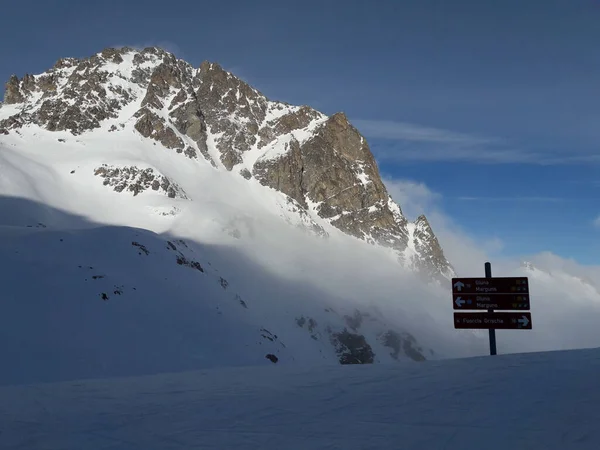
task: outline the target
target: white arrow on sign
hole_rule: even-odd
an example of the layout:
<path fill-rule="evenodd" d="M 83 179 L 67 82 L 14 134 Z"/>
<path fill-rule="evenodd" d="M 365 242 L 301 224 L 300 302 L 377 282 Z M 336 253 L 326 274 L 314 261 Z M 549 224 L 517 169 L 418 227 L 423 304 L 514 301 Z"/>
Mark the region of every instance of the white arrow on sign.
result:
<path fill-rule="evenodd" d="M 455 301 L 455 302 L 458 307 L 462 307 L 462 305 L 464 305 L 466 301 L 460 297 L 458 297 Z"/>
<path fill-rule="evenodd" d="M 523 315 L 521 319 L 518 319 L 518 323 L 525 327 L 529 324 L 529 321 L 527 317 Z"/>
<path fill-rule="evenodd" d="M 464 284 L 462 282 L 458 281 L 453 285 L 460 293 L 461 291 L 464 286 Z"/>

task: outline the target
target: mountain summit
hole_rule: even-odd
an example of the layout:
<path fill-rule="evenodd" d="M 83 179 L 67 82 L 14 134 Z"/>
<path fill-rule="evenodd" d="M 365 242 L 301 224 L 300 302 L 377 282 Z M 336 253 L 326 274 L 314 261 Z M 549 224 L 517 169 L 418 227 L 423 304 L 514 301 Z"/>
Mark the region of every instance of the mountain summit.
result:
<path fill-rule="evenodd" d="M 426 219 L 420 216 L 414 224 L 407 222 L 400 208 L 390 197 L 380 177 L 377 165 L 365 139 L 342 112 L 327 116 L 307 106 L 295 106 L 270 100 L 260 92 L 214 63 L 205 61 L 197 68 L 159 48 L 152 47 L 140 51 L 125 47 L 107 49 L 87 59 L 63 58 L 44 74 L 11 77 L 6 86 L 4 104 L 0 111 L 0 134 L 7 134 L 33 125 L 54 132 L 67 132 L 82 139 L 100 130 L 116 134 L 134 131 L 138 134 L 188 158 L 209 163 L 217 170 L 231 171 L 247 179 L 255 178 L 261 185 L 275 189 L 287 196 L 289 207 L 309 221 L 312 229 L 323 235 L 329 234 L 322 224 L 329 224 L 345 233 L 365 241 L 394 249 L 403 263 L 434 278 L 444 279 L 452 276 L 453 271 Z M 157 191 L 166 183 L 159 177 L 146 184 L 140 175 L 135 183 L 125 181 L 124 173 L 131 177 L 140 172 L 133 168 L 95 168 L 95 174 L 105 178 L 105 184 L 139 193 L 148 186 Z M 165 192 L 175 197 L 175 187 L 167 187 Z M 169 186 L 176 186 L 177 180 L 168 179 Z"/>

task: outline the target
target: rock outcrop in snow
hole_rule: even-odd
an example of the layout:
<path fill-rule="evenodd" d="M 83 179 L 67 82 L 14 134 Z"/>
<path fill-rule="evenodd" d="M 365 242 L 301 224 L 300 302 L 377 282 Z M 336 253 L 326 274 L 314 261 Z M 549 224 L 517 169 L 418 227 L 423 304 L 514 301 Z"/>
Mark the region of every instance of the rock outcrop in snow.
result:
<path fill-rule="evenodd" d="M 130 191 L 135 196 L 149 189 L 153 191 L 161 192 L 165 194 L 170 198 L 176 198 L 187 199 L 185 192 L 175 183 L 165 176 L 157 174 L 152 168 L 141 169 L 137 167 L 115 167 L 104 164 L 96 169 L 94 173 L 95 175 L 104 179 L 103 185 L 112 187 L 117 192 Z"/>

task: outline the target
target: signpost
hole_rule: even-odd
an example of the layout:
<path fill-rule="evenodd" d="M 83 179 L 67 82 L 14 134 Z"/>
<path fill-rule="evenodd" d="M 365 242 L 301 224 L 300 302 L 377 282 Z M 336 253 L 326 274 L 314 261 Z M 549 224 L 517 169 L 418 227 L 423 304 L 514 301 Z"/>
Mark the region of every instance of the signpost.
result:
<path fill-rule="evenodd" d="M 529 296 L 522 294 L 517 295 L 511 294 L 480 295 L 478 294 L 453 294 L 453 306 L 455 310 L 487 310 L 491 309 L 498 310 L 530 310 Z"/>
<path fill-rule="evenodd" d="M 514 277 L 510 278 L 500 277 L 492 278 L 491 263 L 485 262 L 485 278 L 452 278 L 452 285 L 453 310 L 484 310 L 488 312 L 454 312 L 454 323 L 455 329 L 489 329 L 490 355 L 497 355 L 495 329 L 532 329 L 531 313 L 526 311 L 530 310 L 529 286 L 527 277 Z M 493 310 L 508 311 L 516 311 L 497 313 Z"/>
<path fill-rule="evenodd" d="M 475 328 L 480 329 L 532 329 L 531 322 L 531 313 L 528 312 L 522 313 L 509 312 L 499 313 L 480 312 L 482 313 L 454 313 L 455 329 L 471 329 Z"/>
<path fill-rule="evenodd" d="M 528 281 L 527 277 L 504 278 L 500 277 L 493 278 L 453 278 L 453 293 L 466 294 L 528 294 Z"/>

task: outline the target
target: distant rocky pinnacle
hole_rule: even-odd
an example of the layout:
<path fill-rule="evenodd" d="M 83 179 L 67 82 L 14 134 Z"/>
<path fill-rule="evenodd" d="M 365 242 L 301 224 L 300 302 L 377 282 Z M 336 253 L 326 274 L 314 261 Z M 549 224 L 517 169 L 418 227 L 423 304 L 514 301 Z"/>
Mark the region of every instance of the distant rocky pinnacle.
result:
<path fill-rule="evenodd" d="M 366 140 L 342 113 L 327 116 L 307 106 L 298 107 L 271 100 L 215 63 L 203 62 L 198 69 L 159 48 L 151 47 L 140 51 L 129 48 L 110 48 L 85 59 L 62 58 L 48 71 L 39 75 L 12 76 L 6 84 L 4 104 L 15 108 L 15 113 L 0 121 L 0 136 L 25 126 L 36 125 L 50 131 L 67 131 L 75 135 L 82 135 L 104 127 L 116 133 L 130 123 L 139 134 L 189 158 L 206 161 L 217 169 L 233 171 L 248 179 L 253 177 L 262 184 L 282 192 L 307 211 L 313 211 L 343 232 L 363 240 L 395 249 L 401 258 L 433 277 L 449 277 L 453 271 L 425 217 L 420 216 L 414 224 L 409 224 L 398 205 L 393 202 L 381 180 L 377 165 Z"/>
<path fill-rule="evenodd" d="M 420 258 L 415 259 L 414 263 L 418 269 L 428 276 L 435 277 L 440 273 L 450 279 L 454 275 L 453 270 L 445 257 L 441 247 L 427 219 L 424 215 L 420 215 L 414 223 L 413 242 L 415 249 Z"/>

